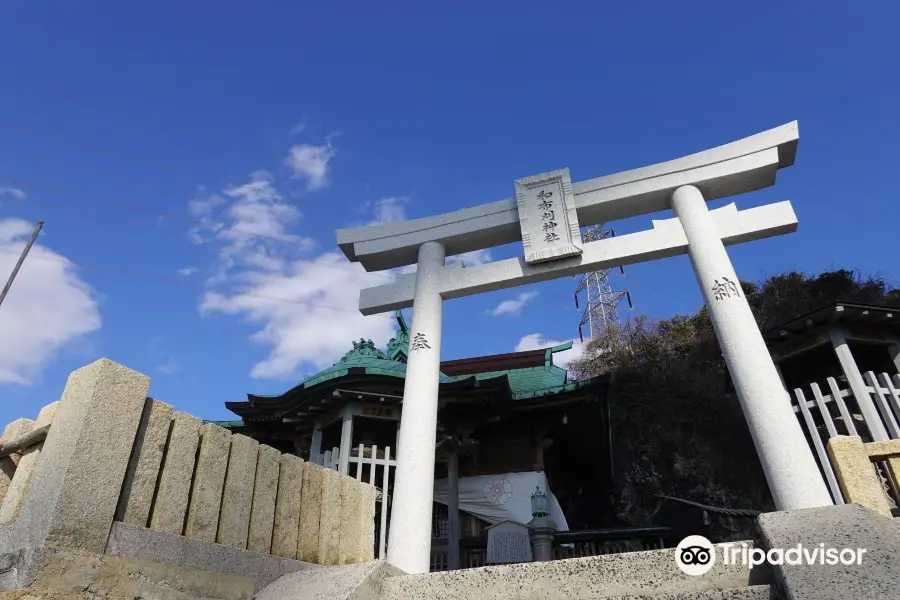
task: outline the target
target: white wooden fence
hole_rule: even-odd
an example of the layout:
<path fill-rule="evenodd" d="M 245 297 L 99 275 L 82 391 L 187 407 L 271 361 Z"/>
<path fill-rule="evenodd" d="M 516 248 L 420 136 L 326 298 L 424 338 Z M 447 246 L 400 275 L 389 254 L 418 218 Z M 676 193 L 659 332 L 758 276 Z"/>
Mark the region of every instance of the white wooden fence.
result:
<path fill-rule="evenodd" d="M 824 392 L 817 383 L 813 383 L 807 392 L 799 388 L 794 389 L 793 407 L 809 437 L 828 486 L 836 505 L 845 503 L 826 449 L 827 440 L 838 435 L 859 436 L 866 442 L 900 438 L 900 375 L 876 374 L 870 371 L 864 374 L 865 385 L 860 398 L 850 389 L 841 389 L 834 378 L 828 378 Z M 890 481 L 886 470 L 881 469 L 886 489 L 895 502 L 900 492 L 900 482 Z"/>
<path fill-rule="evenodd" d="M 390 445 L 380 451 L 377 445 L 368 447 L 361 444 L 348 456 L 348 475 L 354 476 L 359 481 L 363 480 L 363 471 L 365 466 L 369 467 L 367 477 L 368 483 L 378 488 L 377 505 L 378 522 L 376 526 L 378 548 L 377 555 L 378 559 L 385 559 L 391 495 L 389 492 L 392 479 L 392 469 L 396 469 L 397 461 L 391 458 L 391 449 Z M 322 455 L 321 466 L 339 471 L 341 462 L 340 447 L 335 447 Z M 377 475 L 380 466 L 381 476 L 380 481 Z M 355 473 L 352 469 L 355 464 Z M 370 456 L 365 456 L 368 451 Z"/>

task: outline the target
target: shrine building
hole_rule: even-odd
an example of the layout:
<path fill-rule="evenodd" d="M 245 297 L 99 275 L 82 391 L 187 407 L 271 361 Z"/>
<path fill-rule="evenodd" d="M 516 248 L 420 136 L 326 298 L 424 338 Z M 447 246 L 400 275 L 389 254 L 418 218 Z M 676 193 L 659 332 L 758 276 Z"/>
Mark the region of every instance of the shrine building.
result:
<path fill-rule="evenodd" d="M 599 527 L 612 484 L 611 442 L 607 399 L 608 377 L 574 380 L 566 370 L 552 363 L 554 354 L 570 349 L 572 342 L 549 348 L 441 362 L 432 544 L 432 569 L 479 566 L 484 557 L 487 527 L 505 520 L 528 522 L 531 518 L 531 496 L 536 490 L 546 494 L 559 531 Z M 214 421 L 220 425 L 271 446 L 376 485 L 381 492 L 376 519 L 376 556 L 384 557 L 393 476 L 409 345 L 409 329 L 400 310 L 396 312 L 398 330 L 382 352 L 370 339 L 357 341 L 341 360 L 276 397 L 249 395 L 246 402 L 226 402 L 226 407 L 240 417 L 240 421 Z M 454 503 L 458 508 L 458 519 L 452 516 Z"/>

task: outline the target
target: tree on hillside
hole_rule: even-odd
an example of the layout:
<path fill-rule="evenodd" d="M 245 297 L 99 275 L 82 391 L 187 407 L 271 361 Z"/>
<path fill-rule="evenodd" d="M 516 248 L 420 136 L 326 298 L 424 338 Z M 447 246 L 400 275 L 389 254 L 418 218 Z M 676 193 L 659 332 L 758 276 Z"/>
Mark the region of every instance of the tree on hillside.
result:
<path fill-rule="evenodd" d="M 583 357 L 569 366 L 580 378 L 611 374 L 610 417 L 614 440 L 614 463 L 617 469 L 618 517 L 633 526 L 650 523 L 663 506 L 655 494 L 666 494 L 717 506 L 769 510 L 774 508 L 738 401 L 727 393 L 728 375 L 705 307 L 693 316 L 680 315 L 658 322 L 642 316 L 610 329 L 589 343 Z M 864 277 L 853 271 L 839 270 L 811 276 L 793 272 L 773 276 L 760 283 L 741 283 L 761 330 L 765 330 L 837 301 L 900 306 L 900 291 L 878 277 Z M 742 525 L 729 524 L 717 532 L 722 539 L 747 534 Z"/>

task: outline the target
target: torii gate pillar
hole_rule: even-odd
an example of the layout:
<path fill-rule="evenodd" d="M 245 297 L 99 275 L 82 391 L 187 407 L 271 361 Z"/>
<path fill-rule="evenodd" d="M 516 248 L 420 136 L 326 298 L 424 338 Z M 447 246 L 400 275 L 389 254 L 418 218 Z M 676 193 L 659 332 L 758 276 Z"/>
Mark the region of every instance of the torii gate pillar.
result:
<path fill-rule="evenodd" d="M 722 352 L 730 374 L 776 506 L 780 510 L 792 510 L 833 504 L 830 496 L 777 371 L 726 251 L 701 191 L 693 186 L 682 186 L 673 193 L 671 203 L 688 239 L 688 253 Z"/>
<path fill-rule="evenodd" d="M 387 549 L 387 562 L 409 573 L 428 573 L 430 565 L 435 456 L 442 333 L 442 300 L 439 287 L 440 268 L 445 264 L 445 249 L 439 242 L 429 241 L 419 248 L 411 329 L 398 442 L 392 506 L 389 541 Z"/>

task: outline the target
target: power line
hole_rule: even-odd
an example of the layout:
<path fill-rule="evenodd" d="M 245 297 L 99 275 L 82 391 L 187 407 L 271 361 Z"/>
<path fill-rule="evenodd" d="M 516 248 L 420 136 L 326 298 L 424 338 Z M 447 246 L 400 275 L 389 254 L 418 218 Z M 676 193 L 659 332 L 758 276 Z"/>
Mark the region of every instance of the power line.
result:
<path fill-rule="evenodd" d="M 83 93 L 78 93 L 63 89 L 58 86 L 45 83 L 17 74 L 7 73 L 0 76 L 6 83 L 11 82 L 18 85 L 28 87 L 69 100 L 81 100 L 105 110 L 112 109 L 136 122 L 147 123 L 149 119 L 147 114 L 141 114 L 125 109 L 119 104 L 108 99 Z M 205 137 L 219 144 L 228 145 L 233 145 L 235 140 L 224 136 L 212 135 L 207 131 L 174 124 L 158 118 L 152 117 L 153 126 L 159 126 L 172 130 L 180 130 L 188 133 L 194 137 Z"/>
<path fill-rule="evenodd" d="M 13 196 L 13 200 L 21 202 L 36 202 L 52 206 L 66 213 L 76 215 L 82 218 L 106 224 L 115 224 L 116 226 L 132 228 L 152 234 L 183 240 L 189 238 L 184 232 L 176 232 L 164 229 L 154 225 L 144 224 L 116 218 L 104 216 L 72 208 L 71 203 L 50 201 L 43 198 L 39 199 L 19 200 Z M 180 219 L 191 225 L 207 230 L 212 234 L 233 233 L 294 246 L 301 246 L 294 240 L 243 231 L 235 228 L 223 229 L 215 229 L 212 225 L 173 215 L 173 219 Z M 49 189 L 88 201 L 108 205 L 122 205 L 127 208 L 132 207 L 141 212 L 148 212 L 156 216 L 170 217 L 171 213 L 149 211 L 144 207 L 123 203 L 89 194 L 82 194 L 62 188 L 53 188 L 36 183 L 34 187 Z M 676 297 L 685 302 L 689 302 L 685 297 L 668 290 L 663 290 L 644 279 L 636 277 L 631 273 L 629 279 L 658 291 L 662 294 Z M 348 262 L 343 264 L 316 263 L 318 267 L 336 271 L 355 272 L 358 268 L 352 263 Z M 556 293 L 541 291 L 540 296 L 571 302 L 571 297 Z M 337 246 L 318 249 L 322 252 L 342 252 Z M 7 180 L 19 184 L 24 183 L 19 179 L 8 179 L 0 176 L 0 180 Z M 561 308 L 561 310 L 569 311 L 578 309 Z M 32 182 L 25 182 L 30 186 Z"/>
<path fill-rule="evenodd" d="M 215 234 L 230 233 L 282 243 L 301 246 L 296 239 L 291 239 L 292 236 L 280 237 L 233 228 L 216 227 L 217 223 L 209 223 L 174 214 L 169 212 L 157 211 L 135 204 L 114 200 L 92 194 L 87 194 L 64 188 L 49 186 L 35 182 L 18 178 L 0 176 L 0 181 L 4 181 L 27 188 L 33 188 L 60 195 L 75 198 L 94 203 L 109 206 L 115 206 L 142 213 L 175 221 L 182 221 L 193 226 L 209 230 Z M 108 217 L 99 217 L 68 207 L 69 203 L 49 201 L 42 198 L 36 201 L 57 206 L 65 206 L 63 210 L 84 216 L 90 219 L 110 221 L 129 226 L 151 230 L 162 235 L 174 235 L 153 226 L 136 224 Z M 26 202 L 30 200 L 13 197 L 13 201 Z M 303 218 L 308 218 L 305 214 L 300 213 Z M 182 234 L 173 234 L 180 237 Z"/>
<path fill-rule="evenodd" d="M 25 259 L 38 236 L 43 225 L 43 221 L 38 221 L 29 240 L 23 250 L 17 262 L 12 271 L 8 280 L 0 294 L 0 305 L 7 295 Z"/>
<path fill-rule="evenodd" d="M 86 150 L 152 166 L 168 171 L 172 171 L 187 175 L 201 181 L 206 180 L 205 176 L 198 173 L 186 170 L 178 166 L 160 163 L 154 160 L 136 154 L 124 153 L 114 149 L 85 143 L 58 135 L 50 131 L 22 125 L 6 121 L 0 121 L 0 127 L 46 139 L 60 142 Z M 346 209 L 335 207 L 318 207 L 339 216 L 346 217 Z M 41 185 L 30 181 L 28 185 L 35 187 L 41 187 Z M 9 181 L 15 181 L 10 178 L 2 178 Z"/>
<path fill-rule="evenodd" d="M 0 179 L 25 186 L 79 198 L 101 204 L 116 206 L 173 220 L 188 222 L 195 226 L 207 229 L 214 233 L 231 233 L 283 243 L 298 245 L 297 240 L 283 238 L 232 228 L 225 229 L 217 228 L 215 223 L 207 223 L 171 213 L 156 211 L 139 205 L 103 198 L 97 196 L 49 186 L 19 178 L 0 177 Z M 159 163 L 151 159 L 133 154 L 122 153 L 114 149 L 87 144 L 60 136 L 52 132 L 20 125 L 8 122 L 0 121 L 0 126 L 28 134 L 65 143 L 91 151 L 138 162 L 170 171 L 176 171 L 203 179 L 199 175 L 177 166 Z M 78 97 L 78 94 L 73 94 L 20 77 L 12 76 L 17 81 L 33 87 L 42 87 L 47 91 L 60 95 Z M 182 238 L 180 234 L 175 234 L 147 226 L 126 223 L 119 221 L 120 224 L 152 231 L 158 234 Z M 344 270 L 352 265 L 342 266 L 321 264 L 325 268 Z M 304 219 L 316 221 L 316 217 L 303 214 Z M 111 221 L 106 217 L 91 217 L 96 220 Z M 543 294 L 547 296 L 563 296 L 554 294 Z M 332 209 L 337 215 L 339 209 Z M 676 295 L 667 290 L 666 294 Z"/>
<path fill-rule="evenodd" d="M 232 233 L 268 241 L 299 247 L 303 247 L 297 240 L 246 231 L 237 228 L 217 229 L 214 224 L 201 222 L 169 212 L 155 211 L 143 206 L 111 199 L 93 194 L 87 194 L 66 188 L 50 186 L 19 178 L 5 177 L 0 176 L 0 181 L 4 181 L 28 188 L 34 188 L 104 206 L 119 206 L 132 211 L 182 222 L 209 232 L 213 235 Z M 137 229 L 152 234 L 183 240 L 188 239 L 187 232 L 176 232 L 161 228 L 156 225 L 138 223 L 113 217 L 102 216 L 72 207 L 75 202 L 59 202 L 43 198 L 22 200 L 12 197 L 15 201 L 27 203 L 36 202 L 52 206 L 66 213 L 102 223 Z M 693 302 L 669 289 L 664 290 L 644 279 L 636 277 L 630 272 L 629 279 L 659 292 L 663 295 L 672 296 L 686 302 Z M 339 264 L 318 263 L 317 266 L 327 269 L 346 272 L 357 270 L 353 263 Z M 556 293 L 542 291 L 540 296 L 554 298 L 571 302 L 572 297 Z M 338 247 L 319 248 L 323 252 L 342 252 Z M 308 215 L 302 215 L 305 220 Z M 562 310 L 577 310 L 567 308 Z"/>
<path fill-rule="evenodd" d="M 77 141 L 47 130 L 20 125 L 6 121 L 0 121 L 0 127 L 52 141 L 84 150 L 152 167 L 193 177 L 202 181 L 206 176 L 200 174 L 175 165 L 164 163 L 135 154 L 125 153 L 115 149 Z"/>
<path fill-rule="evenodd" d="M 59 263 L 73 268 L 103 272 L 115 275 L 146 280 L 190 288 L 197 288 L 199 285 L 193 285 L 182 279 L 137 271 L 80 262 L 76 263 L 66 258 L 41 255 L 34 255 L 31 260 L 41 260 Z M 261 294 L 243 291 L 236 291 L 234 295 L 287 303 L 313 308 L 325 309 L 350 314 L 360 315 L 358 309 L 353 309 Z M 499 329 L 479 327 L 468 327 L 464 326 L 454 326 L 454 329 L 461 329 L 482 335 L 486 333 L 496 333 L 521 338 L 523 333 Z M 12 254 L 16 251 L 0 248 L 0 254 Z"/>

